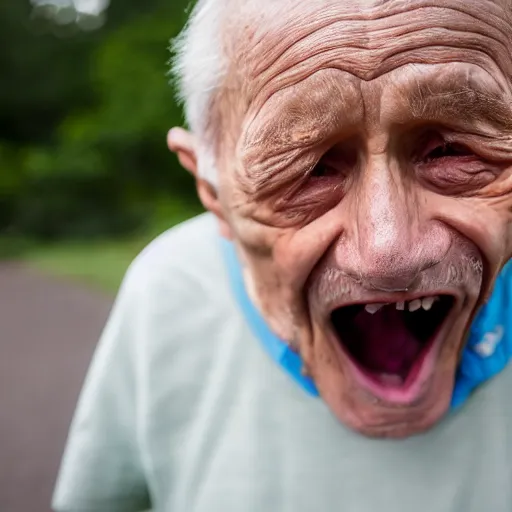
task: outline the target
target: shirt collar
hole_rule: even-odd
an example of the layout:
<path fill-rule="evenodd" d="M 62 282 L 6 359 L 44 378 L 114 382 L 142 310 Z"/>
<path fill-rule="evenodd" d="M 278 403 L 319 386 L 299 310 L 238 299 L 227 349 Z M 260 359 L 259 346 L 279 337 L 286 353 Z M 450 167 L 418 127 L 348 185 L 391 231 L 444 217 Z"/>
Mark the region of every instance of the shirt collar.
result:
<path fill-rule="evenodd" d="M 224 255 L 231 284 L 236 300 L 245 318 L 251 329 L 271 358 L 281 366 L 289 376 L 308 393 L 313 396 L 318 396 L 318 392 L 314 383 L 311 379 L 302 374 L 302 361 L 299 355 L 295 352 L 284 342 L 275 335 L 266 324 L 263 318 L 250 299 L 245 288 L 241 267 L 233 244 L 223 238 L 222 242 Z"/>

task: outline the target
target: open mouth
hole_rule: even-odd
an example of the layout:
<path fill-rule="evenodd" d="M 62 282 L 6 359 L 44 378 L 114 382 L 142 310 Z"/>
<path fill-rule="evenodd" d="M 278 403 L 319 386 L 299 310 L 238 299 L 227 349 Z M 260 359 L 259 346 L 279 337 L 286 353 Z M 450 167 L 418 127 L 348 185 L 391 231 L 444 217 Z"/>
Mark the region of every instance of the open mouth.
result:
<path fill-rule="evenodd" d="M 415 381 L 421 369 L 452 309 L 455 301 L 453 296 L 446 295 L 420 297 L 410 301 L 385 304 L 378 303 L 356 304 L 338 308 L 331 313 L 331 321 L 340 344 L 360 373 L 375 386 L 382 388 L 405 389 Z"/>

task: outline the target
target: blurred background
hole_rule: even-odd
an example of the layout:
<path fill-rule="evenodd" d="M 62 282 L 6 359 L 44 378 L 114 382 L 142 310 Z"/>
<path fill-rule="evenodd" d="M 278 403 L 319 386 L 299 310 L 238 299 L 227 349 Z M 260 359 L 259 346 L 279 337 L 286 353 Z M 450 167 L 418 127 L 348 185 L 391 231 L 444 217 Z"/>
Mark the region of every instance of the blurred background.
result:
<path fill-rule="evenodd" d="M 176 104 L 168 69 L 170 39 L 181 30 L 187 15 L 187 0 L 31 0 L 1 0 L 0 12 L 0 257 L 22 259 L 46 270 L 80 278 L 111 292 L 116 289 L 127 264 L 143 245 L 157 233 L 169 226 L 200 211 L 190 179 L 167 149 L 165 139 L 168 128 L 182 123 L 182 113 Z"/>
<path fill-rule="evenodd" d="M 90 360 L 126 268 L 139 251 L 159 233 L 201 211 L 191 179 L 166 148 L 166 132 L 174 125 L 183 125 L 182 112 L 176 104 L 168 70 L 170 41 L 181 29 L 187 18 L 188 0 L 0 0 L 0 512 L 49 512 L 51 496 L 72 415 Z"/>

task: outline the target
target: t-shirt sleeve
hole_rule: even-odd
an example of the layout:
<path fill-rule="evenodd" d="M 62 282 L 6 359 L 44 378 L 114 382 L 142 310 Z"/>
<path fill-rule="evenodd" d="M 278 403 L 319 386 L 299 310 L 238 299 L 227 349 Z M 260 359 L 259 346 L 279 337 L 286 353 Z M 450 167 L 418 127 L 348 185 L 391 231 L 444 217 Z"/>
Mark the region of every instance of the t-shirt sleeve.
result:
<path fill-rule="evenodd" d="M 53 509 L 58 512 L 140 512 L 151 508 L 146 482 L 144 467 L 144 449 L 140 446 L 138 429 L 140 400 L 137 360 L 140 356 L 137 337 L 140 337 L 142 312 L 139 306 L 143 301 L 143 287 L 138 282 L 137 276 L 129 272 L 121 289 L 97 348 L 87 375 L 71 427 L 53 499 Z"/>

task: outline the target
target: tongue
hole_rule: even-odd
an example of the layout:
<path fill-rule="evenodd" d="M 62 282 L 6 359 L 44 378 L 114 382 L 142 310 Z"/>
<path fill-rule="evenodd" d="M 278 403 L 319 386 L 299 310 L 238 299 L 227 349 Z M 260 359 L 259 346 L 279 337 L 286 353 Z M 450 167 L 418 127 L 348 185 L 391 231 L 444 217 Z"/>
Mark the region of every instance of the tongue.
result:
<path fill-rule="evenodd" d="M 372 315 L 363 310 L 353 319 L 350 345 L 353 353 L 364 367 L 373 372 L 388 374 L 397 374 L 405 379 L 411 367 L 421 350 L 422 344 L 407 328 L 404 321 L 404 315 L 409 313 L 398 311 L 392 306 L 385 306 L 376 313 Z"/>

